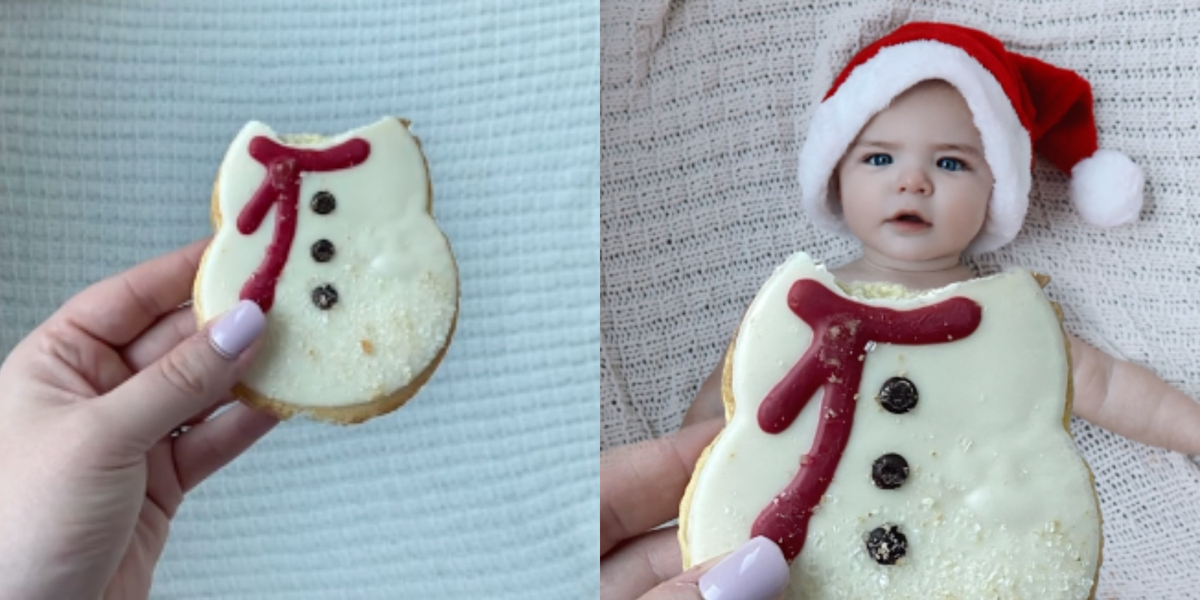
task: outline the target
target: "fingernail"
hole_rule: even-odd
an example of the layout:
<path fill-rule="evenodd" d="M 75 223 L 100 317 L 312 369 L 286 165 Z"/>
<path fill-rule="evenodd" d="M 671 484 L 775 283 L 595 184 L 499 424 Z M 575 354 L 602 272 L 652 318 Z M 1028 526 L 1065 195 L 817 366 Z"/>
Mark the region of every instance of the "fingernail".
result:
<path fill-rule="evenodd" d="M 210 344 L 217 353 L 228 359 L 236 358 L 261 335 L 265 327 L 265 317 L 259 306 L 251 300 L 244 300 L 220 318 L 216 324 L 209 331 Z"/>
<path fill-rule="evenodd" d="M 752 539 L 713 567 L 700 578 L 699 583 L 701 594 L 705 600 L 770 600 L 782 592 L 789 582 L 789 567 L 780 549 L 767 538 L 759 536 Z"/>

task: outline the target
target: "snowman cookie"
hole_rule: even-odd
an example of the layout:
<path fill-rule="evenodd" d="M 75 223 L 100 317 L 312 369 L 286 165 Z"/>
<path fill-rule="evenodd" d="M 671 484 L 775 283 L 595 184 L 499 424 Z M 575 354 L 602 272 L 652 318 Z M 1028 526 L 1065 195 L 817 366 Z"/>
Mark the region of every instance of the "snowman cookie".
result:
<path fill-rule="evenodd" d="M 1101 554 L 1101 522 L 1090 469 L 1078 453 L 1067 428 L 1071 394 L 1069 353 L 1058 310 L 1029 271 L 1014 270 L 918 294 L 890 285 L 839 286 L 830 273 L 801 252 L 777 269 L 749 306 L 728 355 L 722 384 L 728 424 L 700 459 L 681 506 L 679 533 L 686 567 L 732 550 L 758 534 L 775 540 L 792 566 L 788 599 L 867 599 L 993 598 L 1082 600 L 1093 595 Z"/>
<path fill-rule="evenodd" d="M 278 135 L 258 121 L 245 125 L 228 150 L 216 179 L 211 212 L 215 235 L 205 253 L 194 285 L 193 304 L 198 322 L 205 323 L 247 298 L 260 304 L 269 320 L 261 353 L 234 392 L 240 399 L 285 418 L 301 413 L 330 422 L 357 423 L 399 408 L 428 380 L 446 352 L 456 324 L 459 294 L 456 263 L 447 240 L 432 217 L 432 188 L 420 143 L 409 131 L 407 121 L 389 118 L 335 137 Z"/>

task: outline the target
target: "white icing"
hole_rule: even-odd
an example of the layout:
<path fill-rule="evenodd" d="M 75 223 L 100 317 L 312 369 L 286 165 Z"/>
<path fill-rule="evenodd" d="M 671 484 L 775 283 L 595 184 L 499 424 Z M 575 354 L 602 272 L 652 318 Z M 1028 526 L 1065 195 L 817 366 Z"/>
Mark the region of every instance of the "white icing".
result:
<path fill-rule="evenodd" d="M 295 241 L 276 288 L 263 351 L 242 382 L 268 397 L 305 407 L 332 407 L 364 403 L 404 387 L 430 364 L 446 341 L 456 311 L 458 294 L 456 269 L 449 245 L 427 210 L 430 202 L 427 172 L 417 142 L 399 120 L 389 119 L 325 140 L 278 136 L 261 122 L 248 123 L 232 143 L 221 166 L 218 189 L 222 221 L 206 256 L 196 301 L 206 321 L 236 305 L 242 286 L 259 266 L 275 231 L 275 206 L 254 233 L 244 236 L 236 230 L 237 217 L 263 181 L 267 169 L 248 154 L 248 144 L 258 135 L 292 147 L 324 149 L 357 137 L 370 143 L 370 156 L 360 166 L 336 171 L 303 173 L 301 180 Z M 319 310 L 310 299 L 313 288 L 330 283 L 338 291 L 339 301 L 330 311 Z M 321 216 L 309 208 L 312 196 L 323 189 L 336 197 L 336 210 Z M 319 239 L 331 240 L 336 251 L 332 260 L 321 264 L 312 258 L 309 247 Z"/>
<path fill-rule="evenodd" d="M 993 277 L 969 281 L 912 298 L 858 300 L 874 306 L 911 310 L 957 296 L 969 297 L 984 307 L 980 327 L 964 340 L 925 346 L 868 344 L 851 437 L 824 498 L 811 519 L 806 544 L 792 565 L 789 599 L 938 598 L 996 598 L 1087 599 L 1100 557 L 1100 522 L 1090 474 L 1063 425 L 1068 379 L 1066 343 L 1053 308 L 1029 272 L 1014 270 Z M 844 297 L 830 274 L 801 252 L 777 269 L 755 298 L 741 324 L 732 358 L 734 413 L 695 479 L 685 532 L 692 565 L 733 549 L 746 541 L 755 518 L 797 474 L 801 455 L 811 447 L 821 391 L 811 399 L 791 427 L 778 436 L 763 433 L 756 422 L 759 402 L 807 350 L 812 330 L 787 307 L 786 296 L 794 280 L 813 277 Z M 906 556 L 894 566 L 879 565 L 867 555 L 862 535 L 885 523 L 896 523 L 909 542 Z M 874 399 L 885 380 L 894 376 L 907 376 L 919 390 L 918 406 L 900 416 L 886 411 Z M 882 490 L 872 484 L 871 465 L 878 456 L 895 452 L 907 458 L 910 476 L 897 490 Z"/>

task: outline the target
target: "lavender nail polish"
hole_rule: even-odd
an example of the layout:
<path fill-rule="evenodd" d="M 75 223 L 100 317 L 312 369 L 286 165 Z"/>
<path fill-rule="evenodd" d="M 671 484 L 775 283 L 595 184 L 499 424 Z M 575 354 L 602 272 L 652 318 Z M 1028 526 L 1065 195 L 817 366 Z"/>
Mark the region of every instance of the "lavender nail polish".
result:
<path fill-rule="evenodd" d="M 768 539 L 760 536 L 752 539 L 713 567 L 699 579 L 700 592 L 705 600 L 770 600 L 782 592 L 789 582 L 789 567 L 780 549 Z"/>
<path fill-rule="evenodd" d="M 262 334 L 266 323 L 265 317 L 259 306 L 251 300 L 242 300 L 238 305 L 221 317 L 209 332 L 209 339 L 211 347 L 219 354 L 228 359 L 236 358 Z"/>

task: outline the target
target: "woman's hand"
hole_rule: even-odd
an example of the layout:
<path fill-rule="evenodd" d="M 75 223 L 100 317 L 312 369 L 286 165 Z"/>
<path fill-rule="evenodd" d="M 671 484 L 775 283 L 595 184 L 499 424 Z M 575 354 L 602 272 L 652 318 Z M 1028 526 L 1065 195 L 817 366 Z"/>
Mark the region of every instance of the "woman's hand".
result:
<path fill-rule="evenodd" d="M 606 600 L 765 600 L 778 597 L 789 581 L 788 566 L 778 546 L 764 538 L 755 538 L 728 556 L 712 560 L 682 573 L 682 561 L 676 527 L 654 529 L 678 515 L 680 503 L 699 456 L 720 430 L 724 420 L 708 420 L 684 428 L 675 435 L 614 449 L 601 455 L 601 599 Z"/>
<path fill-rule="evenodd" d="M 191 310 L 185 307 L 205 244 L 201 241 L 101 282 L 74 297 L 18 345 L 0 367 L 0 571 L 0 598 L 42 599 L 147 598 L 153 570 L 163 550 L 171 520 L 189 490 L 239 455 L 277 423 L 274 418 L 238 404 L 212 420 L 205 419 L 229 398 L 233 387 L 252 359 L 266 320 L 257 306 L 247 301 L 198 332 Z M 179 435 L 183 425 L 195 426 Z"/>

